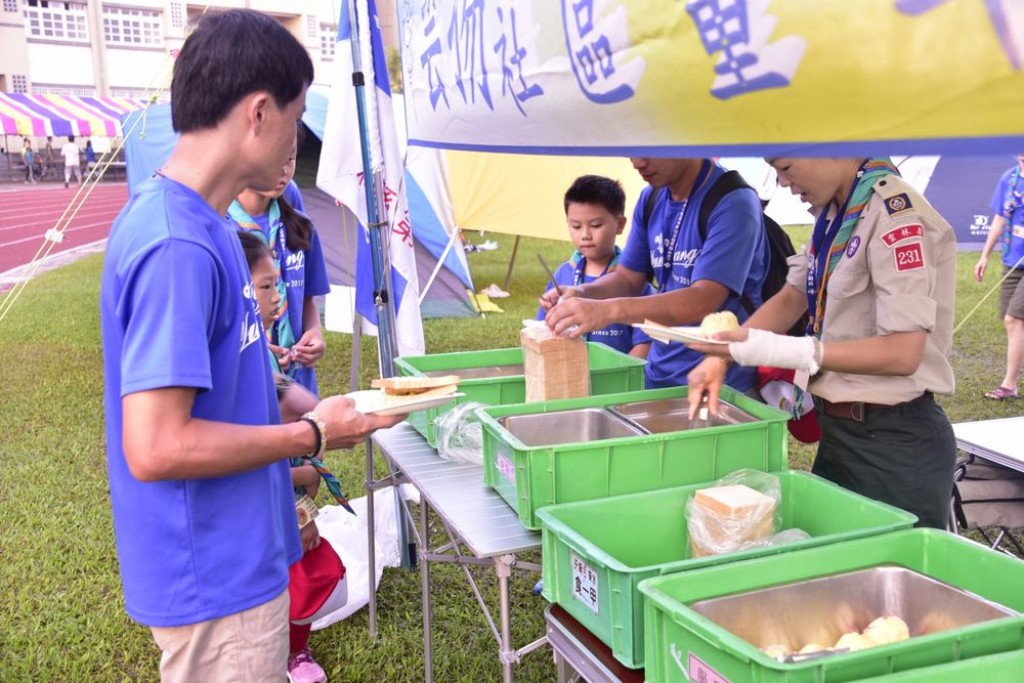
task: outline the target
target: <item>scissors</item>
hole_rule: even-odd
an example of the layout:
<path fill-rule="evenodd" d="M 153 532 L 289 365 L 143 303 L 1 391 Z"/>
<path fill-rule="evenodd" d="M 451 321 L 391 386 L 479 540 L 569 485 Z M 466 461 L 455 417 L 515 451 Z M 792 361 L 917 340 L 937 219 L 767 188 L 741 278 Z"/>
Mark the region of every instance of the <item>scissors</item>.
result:
<path fill-rule="evenodd" d="M 547 274 L 551 283 L 559 295 L 560 300 L 564 294 L 563 293 L 559 285 L 556 281 L 553 273 L 543 257 L 540 253 L 537 253 L 537 258 Z"/>

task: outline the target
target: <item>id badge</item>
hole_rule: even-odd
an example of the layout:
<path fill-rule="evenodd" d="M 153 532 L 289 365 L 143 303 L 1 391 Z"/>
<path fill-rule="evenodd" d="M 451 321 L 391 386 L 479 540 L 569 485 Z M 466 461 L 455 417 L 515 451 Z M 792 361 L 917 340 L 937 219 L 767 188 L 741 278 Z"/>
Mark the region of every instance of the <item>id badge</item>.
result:
<path fill-rule="evenodd" d="M 318 515 L 318 509 L 312 499 L 306 493 L 296 501 L 296 510 L 299 528 L 303 528 L 311 522 L 315 520 Z"/>
<path fill-rule="evenodd" d="M 802 391 L 806 393 L 809 382 L 810 374 L 803 370 L 796 370 L 794 373 L 794 378 L 793 383 Z"/>

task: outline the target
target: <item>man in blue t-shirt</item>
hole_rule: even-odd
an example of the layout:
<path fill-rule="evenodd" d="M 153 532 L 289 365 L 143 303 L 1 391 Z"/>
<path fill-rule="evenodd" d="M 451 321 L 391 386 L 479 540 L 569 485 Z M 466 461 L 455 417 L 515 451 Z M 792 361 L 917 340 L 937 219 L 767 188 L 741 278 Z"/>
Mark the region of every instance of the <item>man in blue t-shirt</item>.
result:
<path fill-rule="evenodd" d="M 235 10 L 201 17 L 176 58 L 171 89 L 173 126 L 181 135 L 168 162 L 130 198 L 111 230 L 102 280 L 100 308 L 104 360 L 107 457 L 114 524 L 126 609 L 131 618 L 150 627 L 161 652 L 162 680 L 283 680 L 288 652 L 288 566 L 302 555 L 287 457 L 357 444 L 376 429 L 398 421 L 359 414 L 348 397 L 330 397 L 297 422 L 281 425 L 263 330 L 248 268 L 226 208 L 244 187 L 273 188 L 289 156 L 314 68 L 303 46 L 275 20 L 253 11 Z"/>
<path fill-rule="evenodd" d="M 554 333 L 576 336 L 617 323 L 636 323 L 649 320 L 666 325 L 699 325 L 704 316 L 715 311 L 732 310 L 742 324 L 748 315 L 740 299 L 746 295 L 755 308 L 761 304 L 761 288 L 769 259 L 759 200 L 752 189 L 738 189 L 725 195 L 710 214 L 706 240 L 701 239 L 698 221 L 701 203 L 709 188 L 726 171 L 708 159 L 632 158 L 633 165 L 650 186 L 642 192 L 635 209 L 631 229 L 618 268 L 590 284 L 563 289 L 564 301 L 560 304 L 554 292 L 545 293 L 541 304 L 548 308 L 547 321 Z M 655 343 L 649 351 L 645 385 L 649 388 L 685 385 L 688 373 L 704 356 L 680 343 Z M 725 382 L 734 388 L 745 392 L 755 387 L 756 369 L 731 366 Z M 657 193 L 648 222 L 644 221 L 645 205 L 650 192 Z M 652 296 L 638 296 L 650 280 L 655 284 L 657 293 Z"/>
<path fill-rule="evenodd" d="M 1004 323 L 1008 340 L 1006 373 L 999 386 L 985 393 L 986 398 L 1002 400 L 1019 398 L 1018 383 L 1021 365 L 1024 360 L 1024 198 L 1024 152 L 1017 155 L 1017 164 L 1003 174 L 998 184 L 991 203 L 991 210 L 994 215 L 986 242 L 974 270 L 975 279 L 981 283 L 987 267 L 988 257 L 998 241 L 1002 243 L 1002 258 L 1005 276 L 1002 281 L 999 314 Z"/>

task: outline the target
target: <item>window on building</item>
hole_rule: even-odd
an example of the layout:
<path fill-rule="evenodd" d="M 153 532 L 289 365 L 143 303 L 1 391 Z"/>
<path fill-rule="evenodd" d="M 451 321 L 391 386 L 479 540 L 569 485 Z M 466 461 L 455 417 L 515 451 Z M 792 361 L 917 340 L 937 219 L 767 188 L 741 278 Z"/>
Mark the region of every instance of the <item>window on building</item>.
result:
<path fill-rule="evenodd" d="M 18 0 L 3 0 L 3 11 L 13 13 L 18 12 Z"/>
<path fill-rule="evenodd" d="M 25 0 L 25 17 L 29 36 L 36 38 L 57 40 L 80 41 L 88 41 L 86 4 L 77 2 L 60 2 L 53 0 Z"/>
<path fill-rule="evenodd" d="M 337 38 L 337 24 L 320 23 L 320 38 L 321 58 L 326 61 L 334 60 L 335 50 Z"/>
<path fill-rule="evenodd" d="M 33 94 L 39 94 L 92 97 L 96 95 L 95 87 L 91 86 L 68 85 L 56 84 L 33 83 Z"/>
<path fill-rule="evenodd" d="M 183 28 L 185 21 L 185 11 L 183 5 L 183 3 L 174 1 L 170 3 L 170 18 L 172 27 L 177 28 Z"/>
<path fill-rule="evenodd" d="M 12 92 L 17 93 L 28 93 L 28 83 L 26 75 L 11 75 L 11 82 Z"/>
<path fill-rule="evenodd" d="M 310 38 L 316 38 L 317 34 L 318 22 L 316 15 L 310 14 L 307 17 L 307 36 Z"/>
<path fill-rule="evenodd" d="M 151 92 L 144 88 L 128 87 L 116 87 L 112 86 L 109 90 L 110 96 L 115 97 L 119 97 L 140 100 L 148 99 L 148 96 L 152 94 Z"/>
<path fill-rule="evenodd" d="M 104 38 L 108 44 L 115 44 L 149 46 L 162 46 L 162 24 L 160 12 L 155 10 L 114 6 L 103 6 L 103 15 Z"/>

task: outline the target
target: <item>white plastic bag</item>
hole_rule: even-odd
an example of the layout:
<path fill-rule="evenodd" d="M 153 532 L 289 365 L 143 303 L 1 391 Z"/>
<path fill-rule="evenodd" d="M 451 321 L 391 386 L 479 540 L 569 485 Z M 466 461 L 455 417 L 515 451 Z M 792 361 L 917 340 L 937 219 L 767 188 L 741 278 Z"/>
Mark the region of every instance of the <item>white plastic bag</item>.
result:
<path fill-rule="evenodd" d="M 693 557 L 722 554 L 752 547 L 765 546 L 780 528 L 781 522 L 780 500 L 781 486 L 777 476 L 749 469 L 741 469 L 717 481 L 714 486 L 699 490 L 686 502 L 687 526 L 690 542 L 689 549 Z"/>
<path fill-rule="evenodd" d="M 486 407 L 480 402 L 468 402 L 458 405 L 434 421 L 438 455 L 444 459 L 451 461 L 483 465 L 482 446 L 482 425 L 476 413 L 476 409 Z"/>

